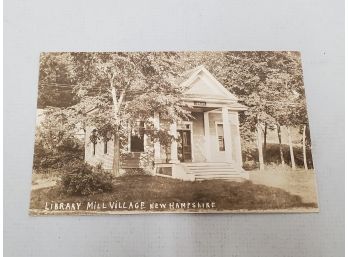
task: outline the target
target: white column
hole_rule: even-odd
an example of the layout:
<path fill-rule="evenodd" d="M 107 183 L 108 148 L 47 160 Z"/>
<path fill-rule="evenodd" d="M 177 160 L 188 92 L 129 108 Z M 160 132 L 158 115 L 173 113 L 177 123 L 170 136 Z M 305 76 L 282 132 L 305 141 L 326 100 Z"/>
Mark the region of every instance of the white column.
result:
<path fill-rule="evenodd" d="M 223 127 L 224 137 L 226 161 L 228 162 L 232 162 L 232 145 L 231 130 L 231 126 L 229 120 L 228 110 L 227 107 L 222 107 L 222 111 Z"/>
<path fill-rule="evenodd" d="M 206 159 L 207 161 L 211 161 L 211 153 L 210 148 L 211 150 L 210 139 L 210 135 L 209 118 L 209 112 L 204 112 L 204 127 L 205 143 L 205 147 Z"/>
<path fill-rule="evenodd" d="M 177 141 L 175 140 L 174 139 L 171 143 L 171 157 L 170 162 L 173 163 L 177 163 L 179 162 L 178 158 L 177 145 Z M 170 125 L 170 134 L 175 137 L 176 140 L 177 136 L 177 125 L 175 121 L 174 123 Z"/>
<path fill-rule="evenodd" d="M 147 147 L 148 137 L 146 133 L 144 133 L 144 139 L 143 137 L 144 143 L 144 152 L 147 152 L 147 149 L 148 145 Z"/>
<path fill-rule="evenodd" d="M 161 161 L 161 153 L 160 155 L 161 149 L 160 142 L 156 141 L 154 144 L 154 155 L 155 163 L 157 163 Z M 160 128 L 160 121 L 159 114 L 160 113 L 156 112 L 154 114 L 154 126 L 156 130 L 159 130 Z"/>
<path fill-rule="evenodd" d="M 234 112 L 233 115 L 233 127 L 234 125 L 236 129 L 236 133 L 233 135 L 233 139 L 235 143 L 235 152 L 236 160 L 237 164 L 241 167 L 243 166 L 242 157 L 241 143 L 239 123 L 239 116 L 238 112 Z"/>

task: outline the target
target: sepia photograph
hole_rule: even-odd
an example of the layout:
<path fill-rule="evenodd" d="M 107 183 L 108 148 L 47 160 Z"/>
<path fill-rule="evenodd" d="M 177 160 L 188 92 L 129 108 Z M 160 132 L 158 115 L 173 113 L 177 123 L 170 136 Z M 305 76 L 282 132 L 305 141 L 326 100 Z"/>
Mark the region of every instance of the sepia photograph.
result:
<path fill-rule="evenodd" d="M 3 83 L 3 198 L 3 256 L 10 257 L 200 257 L 344 257 L 345 191 L 345 154 L 345 122 L 345 49 L 344 0 L 228 1 L 181 0 L 121 1 L 113 0 L 91 1 L 4 0 Z"/>
<path fill-rule="evenodd" d="M 166 213 L 291 213 L 319 211 L 313 158 L 300 53 L 293 51 L 227 51 L 223 52 L 49 52 L 40 54 L 35 141 L 33 163 L 31 193 L 29 211 L 30 215 L 88 215 Z"/>

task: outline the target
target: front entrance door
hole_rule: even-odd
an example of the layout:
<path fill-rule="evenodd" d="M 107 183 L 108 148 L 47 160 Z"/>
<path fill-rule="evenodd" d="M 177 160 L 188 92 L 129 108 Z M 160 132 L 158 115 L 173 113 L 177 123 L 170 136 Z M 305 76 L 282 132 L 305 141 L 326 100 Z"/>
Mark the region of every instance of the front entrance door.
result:
<path fill-rule="evenodd" d="M 192 161 L 191 144 L 191 131 L 189 130 L 178 130 L 178 144 L 177 142 L 178 148 L 178 159 L 182 162 L 190 162 Z"/>

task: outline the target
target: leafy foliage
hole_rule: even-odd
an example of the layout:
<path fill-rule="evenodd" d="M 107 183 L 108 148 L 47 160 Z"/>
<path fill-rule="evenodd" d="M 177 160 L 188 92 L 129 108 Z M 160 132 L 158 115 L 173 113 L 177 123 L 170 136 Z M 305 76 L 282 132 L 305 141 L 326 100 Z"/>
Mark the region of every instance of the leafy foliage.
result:
<path fill-rule="evenodd" d="M 124 126 L 130 122 L 134 124 L 138 119 L 150 121 L 153 115 L 153 110 L 161 110 L 162 116 L 169 119 L 175 120 L 189 114 L 182 108 L 180 108 L 181 96 L 183 90 L 175 83 L 173 74 L 177 74 L 172 67 L 175 57 L 175 53 L 73 53 L 72 56 L 76 63 L 75 75 L 77 82 L 75 89 L 76 94 L 80 98 L 80 102 L 72 108 L 78 116 L 80 120 L 86 120 L 90 125 L 95 127 L 99 130 L 106 127 L 113 128 L 116 126 Z M 92 115 L 84 115 L 92 109 L 95 109 Z"/>
<path fill-rule="evenodd" d="M 171 144 L 174 140 L 178 140 L 173 135 L 169 134 L 167 130 L 161 129 L 157 130 L 153 132 L 152 136 L 154 139 L 154 141 L 158 141 L 162 147 L 164 147 L 165 152 L 166 156 L 166 162 L 169 162 L 170 156 L 170 148 Z"/>
<path fill-rule="evenodd" d="M 43 113 L 44 117 L 41 123 L 36 130 L 36 135 L 34 153 L 34 158 L 33 167 L 36 172 L 47 172 L 51 170 L 62 170 L 65 165 L 72 161 L 83 159 L 83 143 L 74 136 L 77 128 L 75 124 L 70 124 L 64 112 L 63 112 L 58 108 L 49 108 Z"/>
<path fill-rule="evenodd" d="M 254 148 L 250 148 L 243 151 L 243 155 L 244 163 L 243 167 L 247 170 L 252 170 L 258 167 L 256 160 L 258 159 L 258 152 Z M 266 150 L 265 159 L 265 164 L 280 164 L 280 157 L 279 144 L 269 144 Z M 303 157 L 302 148 L 299 146 L 294 146 L 294 155 L 296 166 L 303 167 Z M 284 154 L 284 160 L 287 165 L 291 166 L 290 154 L 290 150 L 288 145 L 282 145 L 283 150 Z M 311 153 L 310 148 L 306 148 L 307 160 L 309 168 L 313 168 L 313 162 Z"/>
<path fill-rule="evenodd" d="M 110 134 L 114 137 L 114 141 L 118 146 L 114 148 L 113 172 L 118 175 L 118 166 L 123 139 L 128 133 L 130 128 L 135 126 L 138 120 L 142 120 L 151 126 L 154 110 L 160 110 L 162 119 L 174 121 L 189 117 L 190 113 L 185 109 L 182 100 L 183 89 L 175 83 L 174 79 L 177 71 L 173 68 L 177 62 L 175 53 L 72 53 L 74 79 L 77 81 L 74 91 L 79 99 L 78 103 L 68 108 L 70 119 L 95 128 L 96 138 Z"/>
<path fill-rule="evenodd" d="M 94 168 L 87 164 L 82 161 L 77 161 L 65 166 L 66 172 L 62 175 L 60 183 L 63 191 L 70 195 L 92 195 L 98 193 L 108 192 L 112 190 L 113 175 L 108 172 L 104 172 L 100 167 Z"/>
<path fill-rule="evenodd" d="M 255 133 L 257 125 L 263 127 L 267 124 L 268 129 L 275 129 L 277 125 L 284 126 L 296 126 L 308 124 L 301 64 L 300 60 L 300 56 L 298 52 L 274 52 L 262 51 L 254 52 L 241 51 L 237 52 L 195 52 L 179 53 L 183 60 L 183 65 L 187 68 L 192 68 L 203 64 L 222 84 L 239 98 L 240 102 L 248 106 L 248 110 L 240 114 L 241 130 L 241 135 L 244 142 L 244 147 L 248 147 L 250 151 L 255 148 Z"/>
<path fill-rule="evenodd" d="M 72 59 L 70 53 L 42 53 L 40 57 L 39 87 L 38 93 L 38 97 L 37 108 L 45 108 L 49 106 L 54 107 L 58 107 L 63 108 L 75 104 L 77 100 L 73 91 L 74 86 L 75 82 L 73 77 L 72 68 Z"/>
<path fill-rule="evenodd" d="M 36 172 L 44 172 L 46 173 L 55 170 L 62 172 L 64 171 L 64 167 L 71 162 L 78 160 L 83 160 L 83 145 L 76 140 L 71 140 L 69 139 L 62 144 L 57 151 L 51 151 L 44 147 L 41 142 L 35 142 L 34 156 L 33 167 Z"/>
<path fill-rule="evenodd" d="M 240 115 L 241 129 L 244 150 L 249 151 L 249 157 L 253 158 L 252 152 L 255 147 L 255 131 L 257 127 L 266 127 L 271 130 L 279 126 L 298 127 L 308 123 L 302 74 L 299 52 L 239 52 L 156 52 L 100 53 L 48 53 L 41 56 L 39 92 L 39 101 L 38 106 L 46 107 L 52 105 L 60 108 L 60 115 L 52 113 L 59 125 L 65 123 L 67 131 L 74 131 L 77 123 L 84 127 L 88 124 L 96 129 L 95 138 L 108 140 L 116 135 L 120 138 L 120 150 L 124 149 L 130 128 L 135 126 L 138 120 L 144 120 L 147 128 L 145 132 L 154 140 L 163 140 L 163 144 L 171 142 L 170 135 L 165 136 L 160 132 L 156 132 L 153 123 L 153 111 L 160 111 L 162 120 L 175 121 L 191 118 L 190 114 L 182 100 L 182 95 L 186 88 L 180 87 L 179 79 L 183 72 L 199 65 L 204 65 L 224 86 L 238 97 L 242 103 L 248 106 L 248 110 Z M 51 142 L 59 142 L 64 135 L 54 132 L 55 138 L 48 134 Z M 68 92 L 70 97 L 61 96 Z M 52 84 L 63 86 L 54 88 Z"/>

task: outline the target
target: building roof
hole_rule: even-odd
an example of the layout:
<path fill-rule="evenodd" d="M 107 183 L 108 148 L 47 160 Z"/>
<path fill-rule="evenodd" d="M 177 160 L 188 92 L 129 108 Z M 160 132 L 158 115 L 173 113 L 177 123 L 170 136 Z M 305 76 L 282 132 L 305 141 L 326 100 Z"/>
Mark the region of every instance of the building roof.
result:
<path fill-rule="evenodd" d="M 210 99 L 208 98 L 237 102 L 238 98 L 223 86 L 205 67 L 201 65 L 184 73 L 182 77 L 184 78 L 180 85 L 187 88 L 185 95 L 189 97 L 191 96 L 195 98 L 200 97 L 204 99 Z"/>
<path fill-rule="evenodd" d="M 184 100 L 190 103 L 189 106 L 199 106 L 204 108 L 217 107 L 225 106 L 231 109 L 238 111 L 247 110 L 247 107 L 239 103 L 238 102 L 238 98 L 223 86 L 203 65 L 202 65 L 190 70 L 189 70 L 182 75 L 183 80 L 180 85 L 186 88 Z"/>

